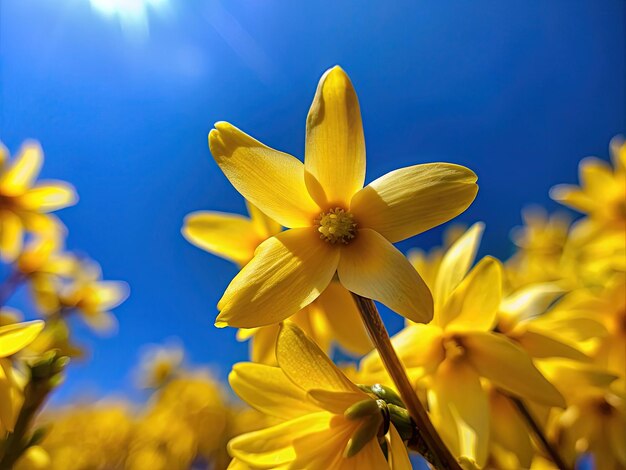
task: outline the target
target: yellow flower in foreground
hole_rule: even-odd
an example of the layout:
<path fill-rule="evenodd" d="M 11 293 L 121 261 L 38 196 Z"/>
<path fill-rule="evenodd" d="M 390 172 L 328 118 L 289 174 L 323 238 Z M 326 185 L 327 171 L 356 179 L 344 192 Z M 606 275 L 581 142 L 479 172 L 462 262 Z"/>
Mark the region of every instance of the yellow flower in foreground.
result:
<path fill-rule="evenodd" d="M 601 159 L 589 157 L 581 161 L 579 168 L 580 187 L 569 185 L 556 185 L 551 191 L 552 198 L 570 207 L 586 214 L 595 222 L 607 228 L 626 229 L 626 142 L 617 136 L 610 143 L 613 167 Z"/>
<path fill-rule="evenodd" d="M 235 460 L 230 468 L 272 468 L 322 470 L 345 469 L 379 470 L 384 468 L 411 469 L 406 449 L 395 427 L 387 421 L 386 426 L 377 401 L 352 383 L 304 333 L 293 324 L 283 324 L 277 343 L 277 358 L 279 367 L 250 363 L 241 363 L 234 366 L 229 378 L 232 387 L 241 398 L 260 411 L 282 422 L 274 426 L 239 436 L 229 442 L 229 452 Z M 386 461 L 379 439 L 386 443 L 388 456 Z"/>
<path fill-rule="evenodd" d="M 341 68 L 335 66 L 323 75 L 307 118 L 305 158 L 304 164 L 294 157 L 267 147 L 228 123 L 219 122 L 209 135 L 209 146 L 216 161 L 235 188 L 249 201 L 274 220 L 289 229 L 260 244 L 253 258 L 232 281 L 218 305 L 221 311 L 216 321 L 217 326 L 257 327 L 276 323 L 287 318 L 316 299 L 337 275 L 340 283 L 351 292 L 380 301 L 395 311 L 416 322 L 429 321 L 432 316 L 432 298 L 425 284 L 407 260 L 392 244 L 415 235 L 447 221 L 464 211 L 474 199 L 477 191 L 476 175 L 465 167 L 443 163 L 416 165 L 391 172 L 363 188 L 365 173 L 365 146 L 358 100 L 349 78 Z"/>
<path fill-rule="evenodd" d="M 526 352 L 503 335 L 493 332 L 502 295 L 502 269 L 499 261 L 486 256 L 471 270 L 483 228 L 482 224 L 475 224 L 451 246 L 441 261 L 434 287 L 435 316 L 431 323 L 409 325 L 391 340 L 412 379 L 426 386 L 429 407 L 435 425 L 454 454 L 475 461 L 480 467 L 486 463 L 489 440 L 490 414 L 485 378 L 496 387 L 516 396 L 529 399 L 550 406 L 564 406 L 563 398 L 556 388 L 541 375 Z M 362 365 L 366 373 L 373 373 L 383 368 L 378 355 L 374 353 L 363 360 Z"/>
<path fill-rule="evenodd" d="M 47 213 L 75 204 L 77 200 L 77 196 L 72 186 L 62 181 L 51 180 L 34 183 L 38 176 L 43 162 L 43 154 L 39 145 L 34 142 L 26 142 L 17 157 L 10 162 L 7 149 L 0 143 L 0 257 L 5 261 L 13 261 L 19 253 L 22 247 L 25 230 L 41 234 L 46 234 L 56 229 L 56 223 L 50 219 Z"/>
<path fill-rule="evenodd" d="M 268 238 L 281 232 L 282 227 L 249 203 L 250 220 L 240 215 L 201 211 L 193 213 L 186 217 L 182 233 L 193 244 L 217 255 L 233 261 L 241 267 L 248 263 L 254 256 L 254 252 L 258 245 Z M 329 352 L 333 341 L 337 341 L 345 349 L 356 354 L 365 354 L 372 349 L 371 343 L 361 322 L 356 305 L 350 293 L 337 282 L 331 282 L 320 296 L 291 317 L 292 321 L 305 331 L 324 351 Z M 251 339 L 251 361 L 275 364 L 275 345 L 279 329 L 278 324 L 256 328 L 240 329 L 237 336 L 239 340 Z"/>
<path fill-rule="evenodd" d="M 7 431 L 12 431 L 21 401 L 21 392 L 14 376 L 13 366 L 9 356 L 13 355 L 26 347 L 36 338 L 43 328 L 44 324 L 41 320 L 0 326 L 0 437 Z"/>

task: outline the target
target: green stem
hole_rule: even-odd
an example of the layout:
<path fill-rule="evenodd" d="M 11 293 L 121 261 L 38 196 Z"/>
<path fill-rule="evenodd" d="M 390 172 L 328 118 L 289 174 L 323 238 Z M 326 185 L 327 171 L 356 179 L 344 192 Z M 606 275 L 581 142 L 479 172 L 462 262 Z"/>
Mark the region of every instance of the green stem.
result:
<path fill-rule="evenodd" d="M 432 424 L 427 412 L 417 397 L 407 376 L 404 368 L 391 343 L 389 336 L 374 302 L 370 299 L 352 293 L 361 315 L 364 324 L 382 360 L 384 365 L 395 384 L 406 407 L 411 417 L 415 421 L 418 431 L 409 443 L 410 448 L 419 452 L 436 468 L 442 470 L 461 470 L 459 463 L 446 446 Z"/>
<path fill-rule="evenodd" d="M 29 446 L 30 438 L 28 434 L 34 419 L 44 403 L 53 387 L 50 384 L 48 380 L 31 380 L 26 387 L 24 394 L 24 402 L 14 428 L 13 432 L 9 433 L 3 445 L 4 454 L 0 460 L 0 470 L 10 470 Z"/>
<path fill-rule="evenodd" d="M 64 356 L 60 356 L 55 352 L 51 351 L 40 357 L 34 364 L 30 365 L 30 378 L 24 390 L 24 400 L 12 432 L 9 433 L 4 441 L 0 443 L 0 470 L 10 470 L 27 449 L 41 437 L 37 432 L 31 433 L 32 424 L 38 413 L 42 408 L 51 391 L 62 381 L 62 373 L 68 363 L 69 359 Z"/>

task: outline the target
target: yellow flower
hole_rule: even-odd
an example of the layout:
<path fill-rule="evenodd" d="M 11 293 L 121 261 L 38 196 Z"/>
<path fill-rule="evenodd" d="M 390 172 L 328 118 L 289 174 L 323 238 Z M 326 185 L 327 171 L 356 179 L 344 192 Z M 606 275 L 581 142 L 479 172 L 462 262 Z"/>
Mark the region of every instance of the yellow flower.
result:
<path fill-rule="evenodd" d="M 193 244 L 208 251 L 233 261 L 241 267 L 248 263 L 254 256 L 254 252 L 258 245 L 268 238 L 281 232 L 282 227 L 249 203 L 250 220 L 240 215 L 201 211 L 193 213 L 186 217 L 182 233 Z M 372 349 L 371 343 L 360 320 L 359 313 L 350 293 L 337 282 L 331 282 L 319 297 L 291 317 L 292 321 L 305 331 L 324 351 L 329 352 L 333 341 L 337 341 L 345 349 L 356 354 L 364 354 Z M 279 329 L 278 325 L 269 325 L 265 327 L 240 329 L 236 338 L 242 341 L 251 338 L 251 361 L 270 364 L 275 364 L 275 345 Z"/>
<path fill-rule="evenodd" d="M 228 415 L 224 400 L 224 392 L 221 385 L 208 373 L 204 371 L 197 371 L 180 375 L 163 386 L 153 398 L 153 412 L 168 410 L 170 418 L 164 424 L 175 420 L 182 422 L 195 442 L 196 452 L 208 460 L 212 457 L 214 453 L 219 451 L 222 444 L 222 437 L 226 429 Z"/>
<path fill-rule="evenodd" d="M 563 295 L 565 291 L 558 285 L 554 283 L 537 283 L 528 285 L 515 291 L 504 298 L 498 311 L 497 331 L 505 335 L 518 344 L 533 358 L 562 357 L 580 361 L 589 361 L 590 359 L 584 352 L 585 348 L 572 336 L 573 332 L 579 337 L 593 325 L 598 333 L 600 331 L 596 322 L 592 323 L 588 315 L 578 316 L 573 315 L 565 318 L 557 312 L 561 309 L 560 302 L 569 303 L 567 295 L 553 307 L 554 301 Z"/>
<path fill-rule="evenodd" d="M 626 394 L 618 387 L 614 387 L 616 376 L 594 366 L 565 360 L 546 360 L 538 363 L 544 373 L 562 392 L 567 397 L 568 407 L 563 412 L 553 413 L 549 430 L 553 442 L 558 442 L 561 453 L 572 466 L 582 454 L 591 453 L 595 463 L 594 468 L 603 469 L 621 469 L 626 468 L 626 404 Z"/>
<path fill-rule="evenodd" d="M 279 335 L 277 346 L 278 367 L 252 363 L 243 363 L 235 365 L 229 377 L 231 385 L 237 394 L 256 409 L 281 421 L 275 426 L 242 435 L 230 441 L 228 448 L 235 461 L 230 468 L 255 468 L 360 469 L 380 470 L 384 468 L 411 469 L 405 447 L 395 427 L 387 421 L 388 434 L 379 405 L 373 397 L 352 383 L 304 333 L 293 324 L 284 324 Z M 387 462 L 379 441 L 386 433 L 389 461 Z"/>
<path fill-rule="evenodd" d="M 467 226 L 459 224 L 453 224 L 444 230 L 443 239 L 443 245 L 440 247 L 436 247 L 427 252 L 418 248 L 413 248 L 408 252 L 407 257 L 413 266 L 421 276 L 431 291 L 433 291 L 435 281 L 440 265 L 443 256 L 446 250 L 465 233 Z"/>
<path fill-rule="evenodd" d="M 98 403 L 87 405 L 74 405 L 61 409 L 47 411 L 39 421 L 48 431 L 40 445 L 48 455 L 51 464 L 47 468 L 53 470 L 78 470 L 108 468 L 123 468 L 127 452 L 135 429 L 130 403 L 103 401 Z"/>
<path fill-rule="evenodd" d="M 148 388 L 159 388 L 165 384 L 179 372 L 184 358 L 184 350 L 179 344 L 169 344 L 164 346 L 156 345 L 151 345 L 147 347 L 143 353 L 139 364 L 138 373 L 138 379 L 141 387 Z"/>
<path fill-rule="evenodd" d="M 509 259 L 506 264 L 508 281 L 516 288 L 530 283 L 534 283 L 557 280 L 563 278 L 562 261 L 564 248 L 568 240 L 570 221 L 566 215 L 560 212 L 548 215 L 543 208 L 532 206 L 522 211 L 523 226 L 514 228 L 511 233 L 511 237 L 518 249 L 514 256 Z"/>
<path fill-rule="evenodd" d="M 363 187 L 365 174 L 365 146 L 358 100 L 349 78 L 341 68 L 335 67 L 324 73 L 308 115 L 304 165 L 294 157 L 267 147 L 228 123 L 219 122 L 209 135 L 209 146 L 216 161 L 235 188 L 249 201 L 288 230 L 269 238 L 258 247 L 253 258 L 232 281 L 218 305 L 221 311 L 216 321 L 217 326 L 257 327 L 276 323 L 289 317 L 313 301 L 324 291 L 336 274 L 340 283 L 351 292 L 380 301 L 403 316 L 418 322 L 428 321 L 432 315 L 432 300 L 429 290 L 408 261 L 392 244 L 422 232 L 449 220 L 465 210 L 473 200 L 477 192 L 476 175 L 465 167 L 442 163 L 419 165 L 396 170 Z"/>
<path fill-rule="evenodd" d="M 621 138 L 617 137 L 611 141 L 610 147 L 613 166 L 600 159 L 589 157 L 581 161 L 579 168 L 580 187 L 569 185 L 559 185 L 554 187 L 551 192 L 552 198 L 570 207 L 586 214 L 595 222 L 606 228 L 624 230 L 626 229 L 626 144 Z"/>
<path fill-rule="evenodd" d="M 43 328 L 44 324 L 41 320 L 0 326 L 0 437 L 7 431 L 12 431 L 21 403 L 21 392 L 15 376 L 12 363 L 9 357 L 23 349 L 33 342 Z"/>
<path fill-rule="evenodd" d="M 526 352 L 503 335 L 493 332 L 502 295 L 501 264 L 493 258 L 485 257 L 471 270 L 483 228 L 483 224 L 475 224 L 451 246 L 441 261 L 433 291 L 435 312 L 433 321 L 427 325 L 414 324 L 408 326 L 391 340 L 412 378 L 426 386 L 429 407 L 435 425 L 454 454 L 475 461 L 480 467 L 486 463 L 489 440 L 489 403 L 484 378 L 498 388 L 516 396 L 551 406 L 564 406 L 563 398 L 556 388 L 541 375 Z M 362 368 L 372 373 L 383 368 L 378 355 L 373 353 L 362 361 Z"/>
<path fill-rule="evenodd" d="M 62 181 L 51 180 L 34 183 L 38 176 L 43 162 L 43 154 L 39 145 L 34 142 L 26 142 L 17 157 L 10 162 L 7 149 L 0 143 L 0 257 L 5 261 L 13 261 L 18 255 L 22 247 L 25 230 L 41 234 L 46 234 L 56 230 L 57 223 L 46 214 L 48 213 L 75 204 L 77 200 L 77 196 L 72 186 Z"/>
<path fill-rule="evenodd" d="M 43 276 L 38 276 L 33 283 L 33 288 L 40 307 L 47 316 L 64 316 L 72 312 L 77 312 L 90 327 L 99 332 L 106 333 L 114 331 L 117 326 L 117 321 L 114 315 L 109 311 L 123 302 L 128 296 L 128 285 L 121 281 L 101 281 L 102 273 L 100 267 L 94 260 L 73 258 L 69 260 L 54 259 L 54 266 L 59 266 L 59 271 L 53 272 L 38 271 Z M 69 272 L 64 271 L 66 261 L 71 268 Z"/>
<path fill-rule="evenodd" d="M 606 282 L 605 286 L 596 292 L 585 289 L 574 291 L 561 302 L 554 307 L 551 317 L 545 319 L 544 329 L 559 329 L 559 334 L 573 342 L 577 342 L 579 346 L 595 359 L 597 364 L 623 377 L 626 373 L 626 353 L 624 345 L 626 344 L 626 279 L 624 275 L 617 275 Z"/>

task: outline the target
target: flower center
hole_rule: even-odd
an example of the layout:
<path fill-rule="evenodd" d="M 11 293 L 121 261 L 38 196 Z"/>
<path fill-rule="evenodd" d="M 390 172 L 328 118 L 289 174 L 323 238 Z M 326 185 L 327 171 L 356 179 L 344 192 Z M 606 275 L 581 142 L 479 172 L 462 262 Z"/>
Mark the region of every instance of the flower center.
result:
<path fill-rule="evenodd" d="M 444 340 L 443 344 L 445 352 L 446 357 L 451 360 L 458 360 L 464 356 L 465 356 L 466 352 L 465 348 L 462 344 L 459 338 L 453 337 Z"/>
<path fill-rule="evenodd" d="M 355 237 L 357 224 L 355 223 L 353 214 L 337 207 L 321 214 L 316 218 L 315 223 L 322 239 L 332 244 L 339 242 L 346 244 L 350 242 Z"/>

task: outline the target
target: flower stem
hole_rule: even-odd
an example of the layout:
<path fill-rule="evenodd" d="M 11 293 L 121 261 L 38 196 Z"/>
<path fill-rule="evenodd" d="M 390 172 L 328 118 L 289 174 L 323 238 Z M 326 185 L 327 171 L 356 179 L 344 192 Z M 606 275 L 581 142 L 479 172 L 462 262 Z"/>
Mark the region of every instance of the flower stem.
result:
<path fill-rule="evenodd" d="M 391 343 L 389 336 L 374 302 L 370 299 L 352 293 L 359 310 L 365 326 L 389 374 L 394 382 L 411 417 L 415 421 L 418 431 L 414 442 L 409 442 L 409 446 L 419 452 L 436 468 L 442 470 L 461 470 L 460 465 L 445 445 L 431 422 L 426 410 L 420 402 L 411 385 L 404 368 Z"/>
<path fill-rule="evenodd" d="M 31 433 L 32 423 L 43 406 L 51 391 L 57 386 L 61 379 L 61 374 L 68 362 L 67 358 L 52 352 L 46 354 L 34 364 L 30 366 L 30 379 L 24 390 L 24 400 L 12 432 L 9 433 L 4 441 L 0 441 L 0 470 L 10 470 L 29 447 L 35 444 L 42 437 L 39 432 Z"/>
<path fill-rule="evenodd" d="M 558 452 L 550 442 L 540 426 L 539 425 L 528 408 L 522 400 L 516 397 L 509 395 L 507 395 L 537 439 L 547 454 L 548 454 L 555 465 L 560 470 L 569 470 L 568 466 L 561 457 Z"/>

